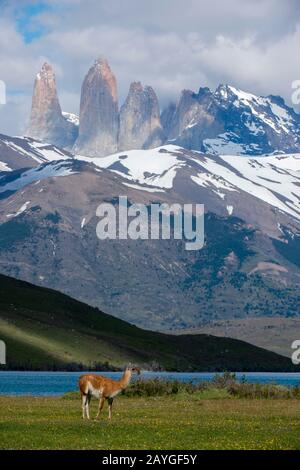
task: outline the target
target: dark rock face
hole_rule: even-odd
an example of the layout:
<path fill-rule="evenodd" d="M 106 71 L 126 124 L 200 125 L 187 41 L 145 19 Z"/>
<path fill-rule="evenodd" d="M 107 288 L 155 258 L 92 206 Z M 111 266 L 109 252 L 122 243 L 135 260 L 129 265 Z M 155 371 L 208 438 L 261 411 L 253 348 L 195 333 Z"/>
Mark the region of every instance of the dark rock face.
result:
<path fill-rule="evenodd" d="M 161 145 L 165 139 L 160 120 L 160 115 L 158 99 L 152 87 L 149 86 L 143 87 L 140 82 L 133 82 L 130 87 L 129 93 L 125 102 L 120 111 L 119 150 L 140 149 L 154 148 Z"/>
<path fill-rule="evenodd" d="M 180 98 L 169 124 L 169 139 L 188 149 L 201 149 L 205 151 L 203 147 L 203 140 L 216 136 L 224 131 L 223 116 L 215 102 L 211 91 L 207 88 L 201 88 L 197 94 L 189 90 L 183 90 Z"/>
<path fill-rule="evenodd" d="M 98 59 L 90 69 L 83 82 L 81 93 L 79 135 L 74 147 L 74 151 L 80 154 L 92 156 L 104 156 L 116 152 L 118 147 L 118 132 L 119 124 L 118 107 L 117 86 L 115 77 L 105 59 Z"/>
<path fill-rule="evenodd" d="M 241 154 L 257 155 L 278 152 L 294 153 L 300 151 L 300 116 L 292 109 L 287 106 L 282 98 L 273 96 L 261 97 L 248 93 L 227 85 L 220 85 L 213 93 L 207 88 L 201 88 L 197 94 L 189 90 L 184 90 L 175 108 L 171 106 L 164 111 L 162 115 L 163 126 L 169 140 L 186 148 L 216 154 L 230 154 L 237 155 Z"/>
<path fill-rule="evenodd" d="M 55 75 L 51 66 L 46 62 L 37 76 L 34 85 L 30 120 L 26 135 L 32 138 L 55 145 L 63 147 L 71 147 L 76 139 L 78 131 L 78 127 L 69 121 L 63 116 L 59 101 L 57 94 Z"/>
<path fill-rule="evenodd" d="M 173 119 L 176 109 L 176 104 L 172 102 L 162 111 L 161 116 L 161 122 L 165 135 L 168 136 L 170 135 L 172 126 Z"/>

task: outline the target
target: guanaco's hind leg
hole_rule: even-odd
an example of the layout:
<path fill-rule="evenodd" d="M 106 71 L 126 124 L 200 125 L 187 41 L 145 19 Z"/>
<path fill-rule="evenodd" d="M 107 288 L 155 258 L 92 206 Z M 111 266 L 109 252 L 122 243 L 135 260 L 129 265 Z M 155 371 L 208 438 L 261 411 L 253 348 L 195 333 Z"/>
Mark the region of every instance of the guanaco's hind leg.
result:
<path fill-rule="evenodd" d="M 99 404 L 98 411 L 97 415 L 95 419 L 99 419 L 97 418 L 99 417 L 102 410 L 105 402 L 105 398 L 101 397 L 99 401 Z"/>
<path fill-rule="evenodd" d="M 81 393 L 82 410 L 82 418 L 85 419 L 85 405 L 87 396 L 85 394 Z"/>
<path fill-rule="evenodd" d="M 91 400 L 91 396 L 88 394 L 83 394 L 81 395 L 82 403 L 82 416 L 84 420 L 85 418 L 85 416 L 88 420 L 90 419 L 89 410 L 89 405 Z"/>
<path fill-rule="evenodd" d="M 109 398 L 108 400 L 109 408 L 109 420 L 113 419 L 112 418 L 112 412 L 113 398 Z"/>

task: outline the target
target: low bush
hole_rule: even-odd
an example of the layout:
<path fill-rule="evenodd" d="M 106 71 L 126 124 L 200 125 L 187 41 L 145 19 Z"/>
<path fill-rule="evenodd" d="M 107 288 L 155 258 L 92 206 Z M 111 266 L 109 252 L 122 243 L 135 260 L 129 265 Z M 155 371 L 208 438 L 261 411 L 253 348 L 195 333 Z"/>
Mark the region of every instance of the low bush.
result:
<path fill-rule="evenodd" d="M 124 391 L 124 395 L 129 397 L 138 396 L 150 397 L 151 396 L 162 396 L 175 395 L 179 393 L 186 393 L 191 394 L 197 391 L 204 391 L 207 387 L 207 382 L 201 382 L 197 384 L 194 384 L 190 382 L 172 381 L 163 380 L 158 378 L 153 379 L 143 380 L 142 379 L 136 380 L 131 384 L 129 388 Z"/>
<path fill-rule="evenodd" d="M 228 397 L 239 398 L 266 399 L 290 399 L 288 398 L 300 399 L 300 387 L 297 386 L 291 387 L 275 384 L 248 383 L 245 378 L 237 380 L 236 375 L 232 373 L 226 372 L 223 374 L 216 374 L 214 378 L 210 381 L 205 381 L 197 383 L 188 382 L 172 381 L 163 380 L 158 378 L 146 380 L 139 379 L 132 383 L 128 389 L 123 394 L 128 397 L 139 396 L 143 397 L 175 395 L 179 393 L 198 394 L 196 395 L 202 398 Z"/>
<path fill-rule="evenodd" d="M 243 383 L 237 382 L 230 385 L 228 389 L 229 394 L 238 398 L 269 399 L 279 399 L 300 398 L 300 387 L 288 387 L 280 385 L 274 384 L 263 384 Z"/>

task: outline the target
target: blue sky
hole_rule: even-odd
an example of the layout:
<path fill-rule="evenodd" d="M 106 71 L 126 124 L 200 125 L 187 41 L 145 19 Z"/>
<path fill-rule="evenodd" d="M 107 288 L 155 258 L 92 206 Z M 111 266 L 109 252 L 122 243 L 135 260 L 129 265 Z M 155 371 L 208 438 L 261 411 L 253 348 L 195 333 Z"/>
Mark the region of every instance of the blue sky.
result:
<path fill-rule="evenodd" d="M 24 4 L 24 6 L 19 6 L 15 8 L 15 17 L 16 27 L 24 39 L 24 43 L 29 43 L 46 33 L 44 26 L 34 21 L 41 13 L 50 12 L 51 10 L 51 6 L 44 2 L 35 2 L 31 4 Z"/>
<path fill-rule="evenodd" d="M 247 91 L 263 95 L 271 94 L 283 96 L 290 103 L 292 82 L 300 78 L 299 46 L 300 42 L 300 15 L 299 0 L 225 0 L 125 0 L 0 0 L 1 13 L 0 22 L 0 80 L 5 81 L 8 92 L 8 104 L 0 109 L 0 133 L 21 134 L 24 130 L 30 110 L 32 89 L 35 75 L 46 60 L 55 68 L 59 97 L 64 111 L 78 113 L 81 84 L 88 69 L 98 56 L 106 56 L 117 78 L 120 104 L 125 99 L 130 83 L 138 80 L 153 87 L 157 93 L 162 107 L 172 100 L 177 100 L 183 87 L 197 91 L 201 85 L 215 89 L 220 83 L 227 83 Z"/>

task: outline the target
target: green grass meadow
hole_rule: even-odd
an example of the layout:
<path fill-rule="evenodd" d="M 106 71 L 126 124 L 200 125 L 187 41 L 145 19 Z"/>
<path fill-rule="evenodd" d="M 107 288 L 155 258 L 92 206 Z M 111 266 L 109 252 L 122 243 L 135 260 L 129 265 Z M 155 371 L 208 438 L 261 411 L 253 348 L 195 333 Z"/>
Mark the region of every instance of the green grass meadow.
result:
<path fill-rule="evenodd" d="M 18 397 L 0 397 L 0 449 L 90 449 L 113 450 L 120 449 L 173 450 L 184 449 L 188 450 L 215 449 L 300 449 L 300 399 L 243 399 L 230 397 L 226 391 L 215 389 L 190 394 L 184 393 L 168 396 L 146 397 L 131 397 L 121 396 L 115 399 L 112 422 L 108 421 L 107 404 L 99 421 L 83 421 L 81 417 L 81 406 L 78 394 L 73 394 L 69 397 L 50 398 Z M 91 400 L 91 418 L 95 417 L 97 410 L 97 400 Z"/>

